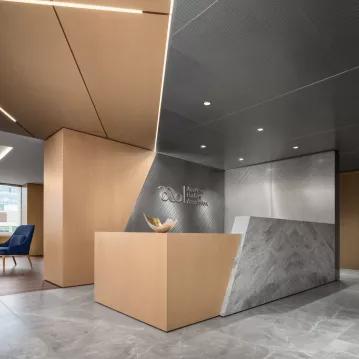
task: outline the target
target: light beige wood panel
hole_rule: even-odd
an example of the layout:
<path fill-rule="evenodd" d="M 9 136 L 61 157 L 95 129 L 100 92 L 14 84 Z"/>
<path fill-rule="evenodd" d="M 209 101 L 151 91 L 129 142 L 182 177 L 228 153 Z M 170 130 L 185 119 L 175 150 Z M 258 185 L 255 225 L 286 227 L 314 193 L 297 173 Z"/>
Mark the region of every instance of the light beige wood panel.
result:
<path fill-rule="evenodd" d="M 154 158 L 153 152 L 69 130 L 61 130 L 60 133 L 63 139 L 63 158 L 54 160 L 57 164 L 61 160 L 63 161 L 62 186 L 61 190 L 63 197 L 62 210 L 63 216 L 58 219 L 62 224 L 61 242 L 63 250 L 61 257 L 63 262 L 59 270 L 63 270 L 63 280 L 61 286 L 72 286 L 94 283 L 94 232 L 99 231 L 123 231 L 126 225 L 151 166 Z M 51 178 L 45 176 L 45 214 L 49 205 L 46 190 L 46 181 L 50 182 Z M 50 217 L 47 222 L 56 221 L 55 217 Z M 45 243 L 51 239 L 45 234 Z M 45 166 L 50 163 L 45 161 Z M 47 150 L 45 146 L 45 156 Z M 45 261 L 47 255 L 45 251 Z M 50 225 L 46 224 L 45 228 Z"/>
<path fill-rule="evenodd" d="M 167 250 L 167 235 L 152 233 L 96 233 L 95 246 L 95 301 L 159 328 L 167 331 L 167 267 Z"/>
<path fill-rule="evenodd" d="M 27 204 L 26 215 L 26 223 L 35 225 L 35 230 L 30 250 L 30 255 L 43 255 L 43 214 L 44 216 L 43 207 L 44 194 L 43 191 L 43 184 L 27 184 L 26 187 Z"/>
<path fill-rule="evenodd" d="M 222 306 L 240 239 L 240 235 L 222 234 L 199 234 L 169 233 L 167 247 L 168 251 L 167 264 L 168 275 L 167 292 L 167 330 L 171 330 L 214 317 L 219 315 Z"/>
<path fill-rule="evenodd" d="M 0 92 L 1 106 L 13 116 L 28 130 L 36 137 L 44 139 L 51 135 L 61 128 L 65 127 L 97 135 L 104 136 L 102 128 L 60 26 L 52 7 L 15 3 L 0 2 Z M 9 130 L 16 133 L 23 132 L 19 130 L 13 131 Z"/>
<path fill-rule="evenodd" d="M 169 15 L 152 15 L 146 14 L 138 15 L 122 13 L 89 11 L 80 11 L 70 8 L 57 7 L 57 11 L 72 48 L 103 124 L 109 138 L 115 140 L 151 150 L 154 149 L 157 129 L 166 44 Z"/>
<path fill-rule="evenodd" d="M 95 248 L 95 301 L 166 331 L 175 329 L 207 319 L 219 316 L 240 239 L 240 235 L 218 234 L 134 233 L 96 233 Z"/>
<path fill-rule="evenodd" d="M 58 0 L 64 2 L 69 2 L 86 4 L 107 6 L 127 8 L 156 12 L 160 12 L 169 13 L 170 9 L 171 1 L 169 0 L 80 0 L 82 1 L 76 0 Z"/>
<path fill-rule="evenodd" d="M 340 176 L 340 268 L 359 270 L 359 171 L 354 172 L 342 173 Z"/>
<path fill-rule="evenodd" d="M 64 245 L 63 240 L 63 179 L 63 132 L 62 130 L 45 142 L 44 151 L 44 279 L 63 287 L 63 249 Z"/>

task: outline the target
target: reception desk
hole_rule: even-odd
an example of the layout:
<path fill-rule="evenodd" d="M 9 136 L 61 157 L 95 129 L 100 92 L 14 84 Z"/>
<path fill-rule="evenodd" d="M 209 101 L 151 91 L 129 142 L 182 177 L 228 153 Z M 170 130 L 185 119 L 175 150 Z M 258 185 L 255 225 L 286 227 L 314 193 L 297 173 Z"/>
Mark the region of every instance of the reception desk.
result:
<path fill-rule="evenodd" d="M 226 316 L 334 281 L 336 277 L 335 256 L 336 249 L 334 224 L 318 223 L 255 217 L 236 217 L 232 234 L 140 233 L 95 233 L 95 301 L 163 330 L 168 331 L 220 315 Z"/>
<path fill-rule="evenodd" d="M 110 233 L 102 232 L 95 234 L 95 301 L 160 329 L 168 331 L 211 318 L 220 314 L 228 283 L 240 242 L 240 234 L 201 234 L 169 233 L 165 234 L 153 233 Z"/>

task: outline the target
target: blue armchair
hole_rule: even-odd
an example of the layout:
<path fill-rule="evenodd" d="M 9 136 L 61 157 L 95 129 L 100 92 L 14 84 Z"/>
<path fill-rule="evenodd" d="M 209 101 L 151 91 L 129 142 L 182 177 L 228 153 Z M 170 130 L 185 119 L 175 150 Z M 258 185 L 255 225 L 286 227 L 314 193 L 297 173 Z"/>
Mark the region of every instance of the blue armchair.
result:
<path fill-rule="evenodd" d="M 6 256 L 11 256 L 16 266 L 15 256 L 27 256 L 27 257 L 32 268 L 32 263 L 29 254 L 31 244 L 35 228 L 35 225 L 20 225 L 15 231 L 8 241 L 4 243 L 0 244 L 0 256 L 2 256 L 3 267 L 3 271 L 5 271 L 5 262 Z"/>

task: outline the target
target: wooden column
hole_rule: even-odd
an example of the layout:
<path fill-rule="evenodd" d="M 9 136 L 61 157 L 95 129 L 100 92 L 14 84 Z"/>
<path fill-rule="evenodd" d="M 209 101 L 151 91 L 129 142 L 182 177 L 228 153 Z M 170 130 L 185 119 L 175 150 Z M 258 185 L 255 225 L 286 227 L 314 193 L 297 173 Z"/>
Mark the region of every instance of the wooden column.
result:
<path fill-rule="evenodd" d="M 45 279 L 62 287 L 90 284 L 94 282 L 94 231 L 123 231 L 126 225 L 151 166 L 154 158 L 154 152 L 66 129 L 60 131 L 45 142 L 44 212 L 45 274 Z"/>
<path fill-rule="evenodd" d="M 43 255 L 43 215 L 44 217 L 43 208 L 43 184 L 27 184 L 22 187 L 22 224 L 31 224 L 35 225 L 35 230 L 30 250 L 30 255 Z"/>

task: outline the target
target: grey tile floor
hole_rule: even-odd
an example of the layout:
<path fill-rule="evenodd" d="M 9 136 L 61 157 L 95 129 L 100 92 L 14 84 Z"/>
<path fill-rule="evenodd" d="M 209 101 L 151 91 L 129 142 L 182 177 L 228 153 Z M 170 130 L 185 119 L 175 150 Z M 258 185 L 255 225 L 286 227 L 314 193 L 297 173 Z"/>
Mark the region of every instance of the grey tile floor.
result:
<path fill-rule="evenodd" d="M 90 359 L 115 358 L 160 359 L 164 358 L 253 359 L 286 359 L 303 358 L 330 359 L 359 358 L 359 272 L 351 271 L 342 271 L 340 281 L 225 318 L 217 318 L 166 334 L 158 330 L 93 302 L 93 287 L 89 286 L 12 295 L 0 297 L 0 358 L 33 359 L 75 359 L 86 358 Z"/>

